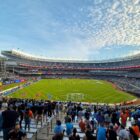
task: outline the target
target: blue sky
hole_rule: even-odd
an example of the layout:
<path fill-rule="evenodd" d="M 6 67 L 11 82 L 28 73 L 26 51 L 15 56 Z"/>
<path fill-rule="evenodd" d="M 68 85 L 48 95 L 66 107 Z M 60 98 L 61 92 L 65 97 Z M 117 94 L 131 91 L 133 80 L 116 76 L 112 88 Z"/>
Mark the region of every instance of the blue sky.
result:
<path fill-rule="evenodd" d="M 15 49 L 19 48 L 19 50 L 36 55 L 41 56 L 45 56 L 49 58 L 54 58 L 80 60 L 98 60 L 105 59 L 116 58 L 139 53 L 140 51 L 140 0 L 20 0 L 22 1 L 16 0 L 7 0 L 0 2 L 0 50 L 4 50 Z"/>

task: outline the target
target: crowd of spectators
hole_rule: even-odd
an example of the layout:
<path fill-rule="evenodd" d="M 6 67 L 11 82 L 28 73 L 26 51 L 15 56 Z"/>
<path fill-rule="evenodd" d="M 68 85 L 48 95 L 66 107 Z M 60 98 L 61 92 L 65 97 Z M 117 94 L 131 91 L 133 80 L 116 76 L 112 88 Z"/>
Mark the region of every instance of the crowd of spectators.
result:
<path fill-rule="evenodd" d="M 53 138 L 53 140 L 60 140 L 64 138 L 66 136 L 71 140 L 80 140 L 81 137 L 83 140 L 112 140 L 118 140 L 116 139 L 123 140 L 137 140 L 140 136 L 140 108 L 135 106 L 129 106 L 125 107 L 117 106 L 111 106 L 103 105 L 105 106 L 97 105 L 84 105 L 80 103 L 78 104 L 71 103 L 67 103 L 65 112 L 66 114 L 64 118 L 64 124 L 62 124 L 60 120 L 57 120 L 56 125 L 54 128 L 54 132 L 55 134 Z M 79 127 L 79 128 L 74 127 L 75 123 L 77 123 Z M 80 137 L 83 132 L 84 136 Z"/>
<path fill-rule="evenodd" d="M 118 140 L 116 139 L 123 140 L 137 140 L 140 136 L 140 106 L 115 106 L 103 105 L 95 104 L 97 105 L 77 103 L 67 102 L 55 102 L 45 101 L 41 100 L 41 101 L 17 99 L 2 99 L 1 97 L 0 102 L 0 131 L 3 131 L 3 140 L 21 140 L 26 139 L 26 133 L 30 128 L 31 123 L 32 119 L 36 120 L 36 126 L 40 121 L 41 123 L 45 120 L 59 112 L 63 112 L 64 116 L 56 120 L 56 124 L 54 127 L 54 136 L 51 138 L 54 140 L 63 140 L 66 136 L 70 140 L 80 140 L 81 138 L 84 140 Z M 74 127 L 76 123 L 78 127 Z M 22 125 L 24 121 L 25 125 Z M 81 134 L 85 134 L 82 137 Z"/>
<path fill-rule="evenodd" d="M 135 94 L 139 96 L 140 96 L 140 80 L 139 79 L 131 78 L 126 78 L 120 77 L 122 78 L 112 78 L 108 81 L 114 82 L 113 83 L 119 87 L 117 88 L 120 88 L 122 90 Z"/>
<path fill-rule="evenodd" d="M 18 57 L 19 56 L 15 57 L 15 61 L 16 59 L 18 63 L 22 66 L 32 67 L 41 68 L 47 68 L 52 69 L 56 68 L 63 69 L 72 69 L 79 68 L 77 69 L 84 68 L 110 68 L 126 66 L 135 66 L 139 65 L 139 58 L 137 59 L 134 58 L 130 59 L 119 59 L 117 60 L 113 59 L 115 60 L 98 61 L 64 61 L 66 60 L 62 61 L 61 60 L 55 61 L 56 60 L 51 60 L 47 61 L 49 60 L 44 61 L 38 60 L 39 61 L 32 59 L 27 59 L 23 57 L 18 58 Z"/>
<path fill-rule="evenodd" d="M 6 99 L 1 98 L 0 101 L 0 131 L 3 131 L 3 139 L 6 140 L 21 140 L 26 139 L 26 131 L 29 131 L 30 129 L 31 121 L 33 118 L 36 122 L 36 127 L 40 121 L 41 122 L 41 126 L 44 120 L 46 120 L 56 113 L 54 110 L 57 110 L 57 113 L 62 104 L 56 102 L 44 101 L 27 100 L 19 99 Z M 23 125 L 23 121 L 24 123 L 26 125 Z"/>

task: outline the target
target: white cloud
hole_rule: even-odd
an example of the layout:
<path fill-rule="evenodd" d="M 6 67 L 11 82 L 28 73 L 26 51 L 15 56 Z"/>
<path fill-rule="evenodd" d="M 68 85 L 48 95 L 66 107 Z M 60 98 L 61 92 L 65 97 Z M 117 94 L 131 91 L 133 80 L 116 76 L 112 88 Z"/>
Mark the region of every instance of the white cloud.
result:
<path fill-rule="evenodd" d="M 136 1 L 132 0 L 134 1 L 122 0 L 123 1 L 118 0 L 113 2 L 111 8 L 110 7 L 105 9 L 106 8 L 102 6 L 106 3 L 104 1 L 97 6 L 95 7 L 90 6 L 88 15 L 91 19 L 91 21 L 89 22 L 84 22 L 81 26 L 74 29 L 74 32 L 78 32 L 80 27 L 81 33 L 83 30 L 83 34 L 85 34 L 86 38 L 86 40 L 81 40 L 82 43 L 85 48 L 89 51 L 103 48 L 104 47 L 113 46 L 118 45 L 116 46 L 122 45 L 126 45 L 124 46 L 130 45 L 134 46 L 135 45 L 140 46 L 140 5 L 138 0 Z M 101 6 L 104 8 L 99 7 Z"/>
<path fill-rule="evenodd" d="M 88 59 L 90 54 L 96 55 L 99 50 L 106 47 L 106 49 L 111 49 L 111 46 L 128 46 L 126 45 L 133 46 L 140 46 L 140 0 L 92 0 L 90 7 L 79 7 L 79 14 L 87 13 L 85 17 L 81 21 L 77 20 L 73 20 L 73 23 L 68 23 L 72 16 L 66 18 L 68 26 L 58 20 L 54 19 L 57 17 L 53 17 L 52 13 L 47 11 L 47 9 L 41 2 L 38 6 L 38 2 L 32 3 L 26 1 L 25 8 L 24 10 L 26 14 L 28 20 L 25 21 L 26 28 L 19 32 L 24 36 L 28 35 L 33 39 L 34 37 L 41 40 L 45 44 L 42 48 L 42 54 L 46 45 L 48 50 L 44 53 L 49 57 L 60 57 L 60 55 L 62 59 Z M 22 44 L 16 42 L 12 42 L 17 46 Z M 56 41 L 56 38 L 59 38 L 59 36 L 64 38 Z M 76 19 L 77 13 L 75 13 L 74 18 Z M 28 46 L 33 42 L 25 41 L 30 44 Z M 41 52 L 41 46 L 38 50 Z M 37 46 L 39 44 L 32 44 Z M 49 45 L 46 43 L 51 42 Z M 20 42 L 24 42 L 24 40 Z M 20 13 L 23 15 L 25 14 Z M 72 9 L 67 9 L 70 10 Z"/>

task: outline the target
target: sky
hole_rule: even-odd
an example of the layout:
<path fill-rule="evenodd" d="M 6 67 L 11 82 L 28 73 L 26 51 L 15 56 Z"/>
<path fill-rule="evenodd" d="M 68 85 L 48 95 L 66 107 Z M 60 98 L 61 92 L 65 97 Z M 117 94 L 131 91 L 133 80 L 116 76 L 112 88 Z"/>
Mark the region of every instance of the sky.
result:
<path fill-rule="evenodd" d="M 8 50 L 15 49 L 35 55 L 50 58 L 56 59 L 87 60 L 100 60 L 116 58 L 123 57 L 135 54 L 140 53 L 140 0 L 19 0 L 8 0 L 4 1 L 0 0 L 0 50 Z"/>

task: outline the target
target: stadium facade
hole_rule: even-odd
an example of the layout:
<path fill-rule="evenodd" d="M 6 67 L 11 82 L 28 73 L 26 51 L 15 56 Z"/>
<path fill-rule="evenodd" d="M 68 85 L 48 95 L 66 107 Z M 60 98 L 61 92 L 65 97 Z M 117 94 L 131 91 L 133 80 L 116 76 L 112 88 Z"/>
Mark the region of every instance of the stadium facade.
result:
<path fill-rule="evenodd" d="M 134 93 L 139 96 L 140 94 L 140 63 L 140 55 L 134 55 L 134 56 L 117 59 L 108 60 L 104 61 L 74 61 L 68 60 L 70 61 L 58 60 L 54 60 L 40 57 L 32 56 L 32 55 L 15 50 L 10 50 L 12 51 L 2 51 L 1 54 L 6 57 L 5 61 L 2 62 L 3 66 L 1 64 L 1 70 L 2 68 L 6 71 L 4 72 L 13 75 L 25 77 L 31 77 L 52 78 L 89 78 L 108 80 L 118 85 L 118 87 L 124 90 L 129 92 Z M 2 67 L 5 66 L 4 68 Z"/>

